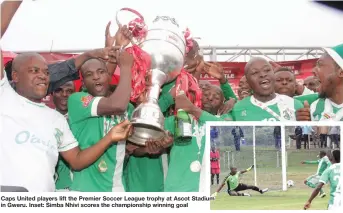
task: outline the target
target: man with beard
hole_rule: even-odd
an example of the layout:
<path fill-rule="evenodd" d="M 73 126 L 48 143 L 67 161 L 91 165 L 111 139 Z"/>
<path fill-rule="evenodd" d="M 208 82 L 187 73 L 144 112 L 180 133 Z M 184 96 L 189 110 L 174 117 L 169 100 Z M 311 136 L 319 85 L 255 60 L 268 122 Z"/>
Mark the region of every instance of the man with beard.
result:
<path fill-rule="evenodd" d="M 318 79 L 314 76 L 311 76 L 307 77 L 304 81 L 304 86 L 310 90 L 314 92 L 317 92 L 317 90 L 320 85 L 320 83 Z M 315 68 L 314 67 L 313 72 L 315 72 Z"/>
<path fill-rule="evenodd" d="M 242 100 L 236 103 L 231 113 L 233 120 L 238 121 L 295 121 L 295 111 L 303 106 L 301 102 L 285 95 L 282 95 L 275 93 L 275 76 L 272 67 L 264 58 L 257 57 L 250 60 L 245 67 L 245 74 L 248 83 L 253 91 L 253 95 Z"/>
<path fill-rule="evenodd" d="M 321 83 L 320 90 L 320 99 L 311 104 L 311 120 L 314 121 L 330 120 L 337 121 L 343 121 L 343 43 L 333 48 L 325 48 L 326 54 L 322 55 L 317 62 L 317 67 L 315 70 L 315 75 Z"/>
<path fill-rule="evenodd" d="M 74 82 L 70 81 L 65 83 L 65 84 L 61 86 L 52 93 L 53 101 L 57 111 L 60 112 L 68 121 L 68 110 L 67 101 L 70 95 L 74 93 L 75 89 Z M 56 168 L 55 179 L 56 190 L 68 190 L 71 184 L 72 180 L 72 173 L 69 166 L 63 159 L 64 158 L 59 157 L 58 163 Z"/>
<path fill-rule="evenodd" d="M 252 95 L 252 91 L 247 81 L 246 76 L 244 76 L 240 79 L 239 83 L 238 92 L 239 100 L 243 100 L 243 99 Z"/>

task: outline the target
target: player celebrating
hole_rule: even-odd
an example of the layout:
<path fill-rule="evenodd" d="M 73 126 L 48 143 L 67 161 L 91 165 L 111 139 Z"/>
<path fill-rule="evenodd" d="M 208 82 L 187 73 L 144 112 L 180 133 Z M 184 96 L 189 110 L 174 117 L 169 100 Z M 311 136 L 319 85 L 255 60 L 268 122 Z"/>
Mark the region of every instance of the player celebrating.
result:
<path fill-rule="evenodd" d="M 239 179 L 240 175 L 245 173 L 249 171 L 254 168 L 254 165 L 252 165 L 252 166 L 245 170 L 241 171 L 237 171 L 237 168 L 235 167 L 231 167 L 230 170 L 231 170 L 230 174 L 226 177 L 225 178 L 221 185 L 218 189 L 212 196 L 217 196 L 217 193 L 220 192 L 223 187 L 224 187 L 226 181 L 228 187 L 227 191 L 230 196 L 251 196 L 250 194 L 246 193 L 239 193 L 239 191 L 243 191 L 246 190 L 251 189 L 258 192 L 262 194 L 268 191 L 268 188 L 266 188 L 262 190 L 256 186 L 248 185 L 241 183 L 239 183 Z"/>
<path fill-rule="evenodd" d="M 242 100 L 235 104 L 231 114 L 234 121 L 296 121 L 295 111 L 303 107 L 303 104 L 299 101 L 285 95 L 275 93 L 275 76 L 271 64 L 262 58 L 257 57 L 250 60 L 245 67 L 245 74 L 248 83 L 253 91 L 253 95 Z"/>
<path fill-rule="evenodd" d="M 303 161 L 302 164 L 318 164 L 318 166 L 317 173 L 309 177 L 304 181 L 305 185 L 309 186 L 311 188 L 316 188 L 317 185 L 321 176 L 325 170 L 331 166 L 331 163 L 329 159 L 326 155 L 326 152 L 324 151 L 320 151 L 319 156 L 318 156 L 320 159 L 316 161 Z M 326 196 L 326 195 L 322 189 L 320 189 L 320 197 L 322 198 Z"/>
<path fill-rule="evenodd" d="M 330 160 L 333 165 L 332 165 L 327 169 L 323 173 L 320 178 L 319 183 L 316 188 L 312 193 L 308 201 L 304 204 L 304 209 L 306 209 L 310 208 L 311 203 L 313 200 L 318 194 L 324 185 L 330 182 L 330 198 L 328 206 L 328 210 L 337 210 L 341 208 L 341 190 L 340 175 L 341 171 L 340 164 L 340 150 L 333 150 L 332 152 L 328 153 L 329 155 Z"/>

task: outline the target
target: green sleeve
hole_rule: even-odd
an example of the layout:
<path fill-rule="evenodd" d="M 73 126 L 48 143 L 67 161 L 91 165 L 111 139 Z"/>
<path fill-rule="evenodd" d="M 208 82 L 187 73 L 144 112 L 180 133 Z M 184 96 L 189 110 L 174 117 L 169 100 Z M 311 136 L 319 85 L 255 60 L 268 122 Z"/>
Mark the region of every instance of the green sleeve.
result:
<path fill-rule="evenodd" d="M 68 111 L 69 123 L 72 124 L 88 118 L 91 117 L 97 117 L 97 110 L 98 104 L 101 98 L 102 97 L 94 97 L 87 93 L 83 92 L 79 92 L 72 94 L 68 99 Z"/>
<path fill-rule="evenodd" d="M 170 117 L 166 117 L 165 120 L 164 126 L 165 130 L 169 131 L 170 133 L 174 135 L 175 131 L 175 122 L 174 124 L 175 117 L 173 116 L 168 116 Z"/>
<path fill-rule="evenodd" d="M 159 106 L 163 114 L 164 113 L 169 109 L 170 105 L 171 107 L 174 103 L 174 99 L 170 93 L 168 92 L 164 93 L 162 93 L 159 98 L 158 103 Z"/>
<path fill-rule="evenodd" d="M 304 107 L 303 103 L 298 100 L 294 99 L 294 109 L 296 110 L 300 109 Z"/>
<path fill-rule="evenodd" d="M 326 169 L 321 176 L 319 182 L 321 182 L 325 184 L 327 184 L 329 182 L 329 178 L 331 171 L 331 169 Z"/>
<path fill-rule="evenodd" d="M 306 101 L 310 104 L 308 105 L 310 105 L 319 98 L 319 97 L 318 93 L 312 93 L 314 94 L 309 94 L 305 95 L 295 96 L 294 99 L 299 101 L 303 103 Z"/>
<path fill-rule="evenodd" d="M 318 159 L 317 161 L 304 161 L 304 164 L 319 164 L 319 163 Z"/>
<path fill-rule="evenodd" d="M 201 115 L 199 119 L 199 121 L 203 123 L 207 121 L 223 121 L 223 119 L 219 117 L 219 118 L 205 111 L 202 111 Z"/>
<path fill-rule="evenodd" d="M 130 103 L 128 105 L 127 111 L 129 120 L 130 119 L 131 119 L 132 114 L 134 110 L 134 106 Z"/>
<path fill-rule="evenodd" d="M 223 92 L 225 100 L 230 100 L 228 99 L 233 98 L 237 100 L 237 98 L 235 94 L 227 80 L 226 81 L 224 84 L 220 84 L 220 87 Z"/>

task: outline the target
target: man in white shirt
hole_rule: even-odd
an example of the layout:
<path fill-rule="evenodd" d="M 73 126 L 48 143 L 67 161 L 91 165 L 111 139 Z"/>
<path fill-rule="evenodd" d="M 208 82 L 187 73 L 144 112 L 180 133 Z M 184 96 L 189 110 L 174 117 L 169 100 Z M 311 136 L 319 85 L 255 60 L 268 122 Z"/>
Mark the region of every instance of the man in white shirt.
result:
<path fill-rule="evenodd" d="M 130 123 L 126 121 L 112 128 L 110 132 L 93 146 L 81 151 L 76 140 L 70 130 L 67 121 L 60 113 L 45 106 L 41 101 L 46 95 L 49 84 L 48 66 L 44 58 L 40 55 L 36 53 L 19 54 L 13 61 L 13 68 L 12 77 L 16 87 L 16 91 L 11 87 L 1 65 L 0 80 L 0 163 L 0 185 L 15 186 L 19 186 L 27 188 L 31 192 L 47 192 L 56 190 L 53 177 L 59 153 L 74 170 L 81 170 L 91 164 L 100 157 L 113 142 L 124 140 L 128 137 L 131 127 Z"/>

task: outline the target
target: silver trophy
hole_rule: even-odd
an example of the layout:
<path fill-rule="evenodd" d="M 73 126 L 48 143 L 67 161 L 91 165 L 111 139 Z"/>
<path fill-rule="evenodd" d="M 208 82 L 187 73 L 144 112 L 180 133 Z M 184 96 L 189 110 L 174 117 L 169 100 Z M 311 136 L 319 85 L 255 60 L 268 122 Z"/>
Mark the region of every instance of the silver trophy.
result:
<path fill-rule="evenodd" d="M 160 139 L 165 136 L 164 129 L 164 117 L 158 105 L 159 92 L 162 85 L 175 79 L 180 72 L 183 66 L 186 45 L 184 36 L 175 19 L 165 16 L 158 16 L 149 27 L 146 37 L 140 45 L 141 48 L 151 56 L 151 77 L 150 82 L 153 84 L 147 90 L 147 102 L 140 104 L 133 112 L 131 121 L 135 130 L 129 139 L 130 141 L 139 145 L 144 145 L 148 139 Z"/>

